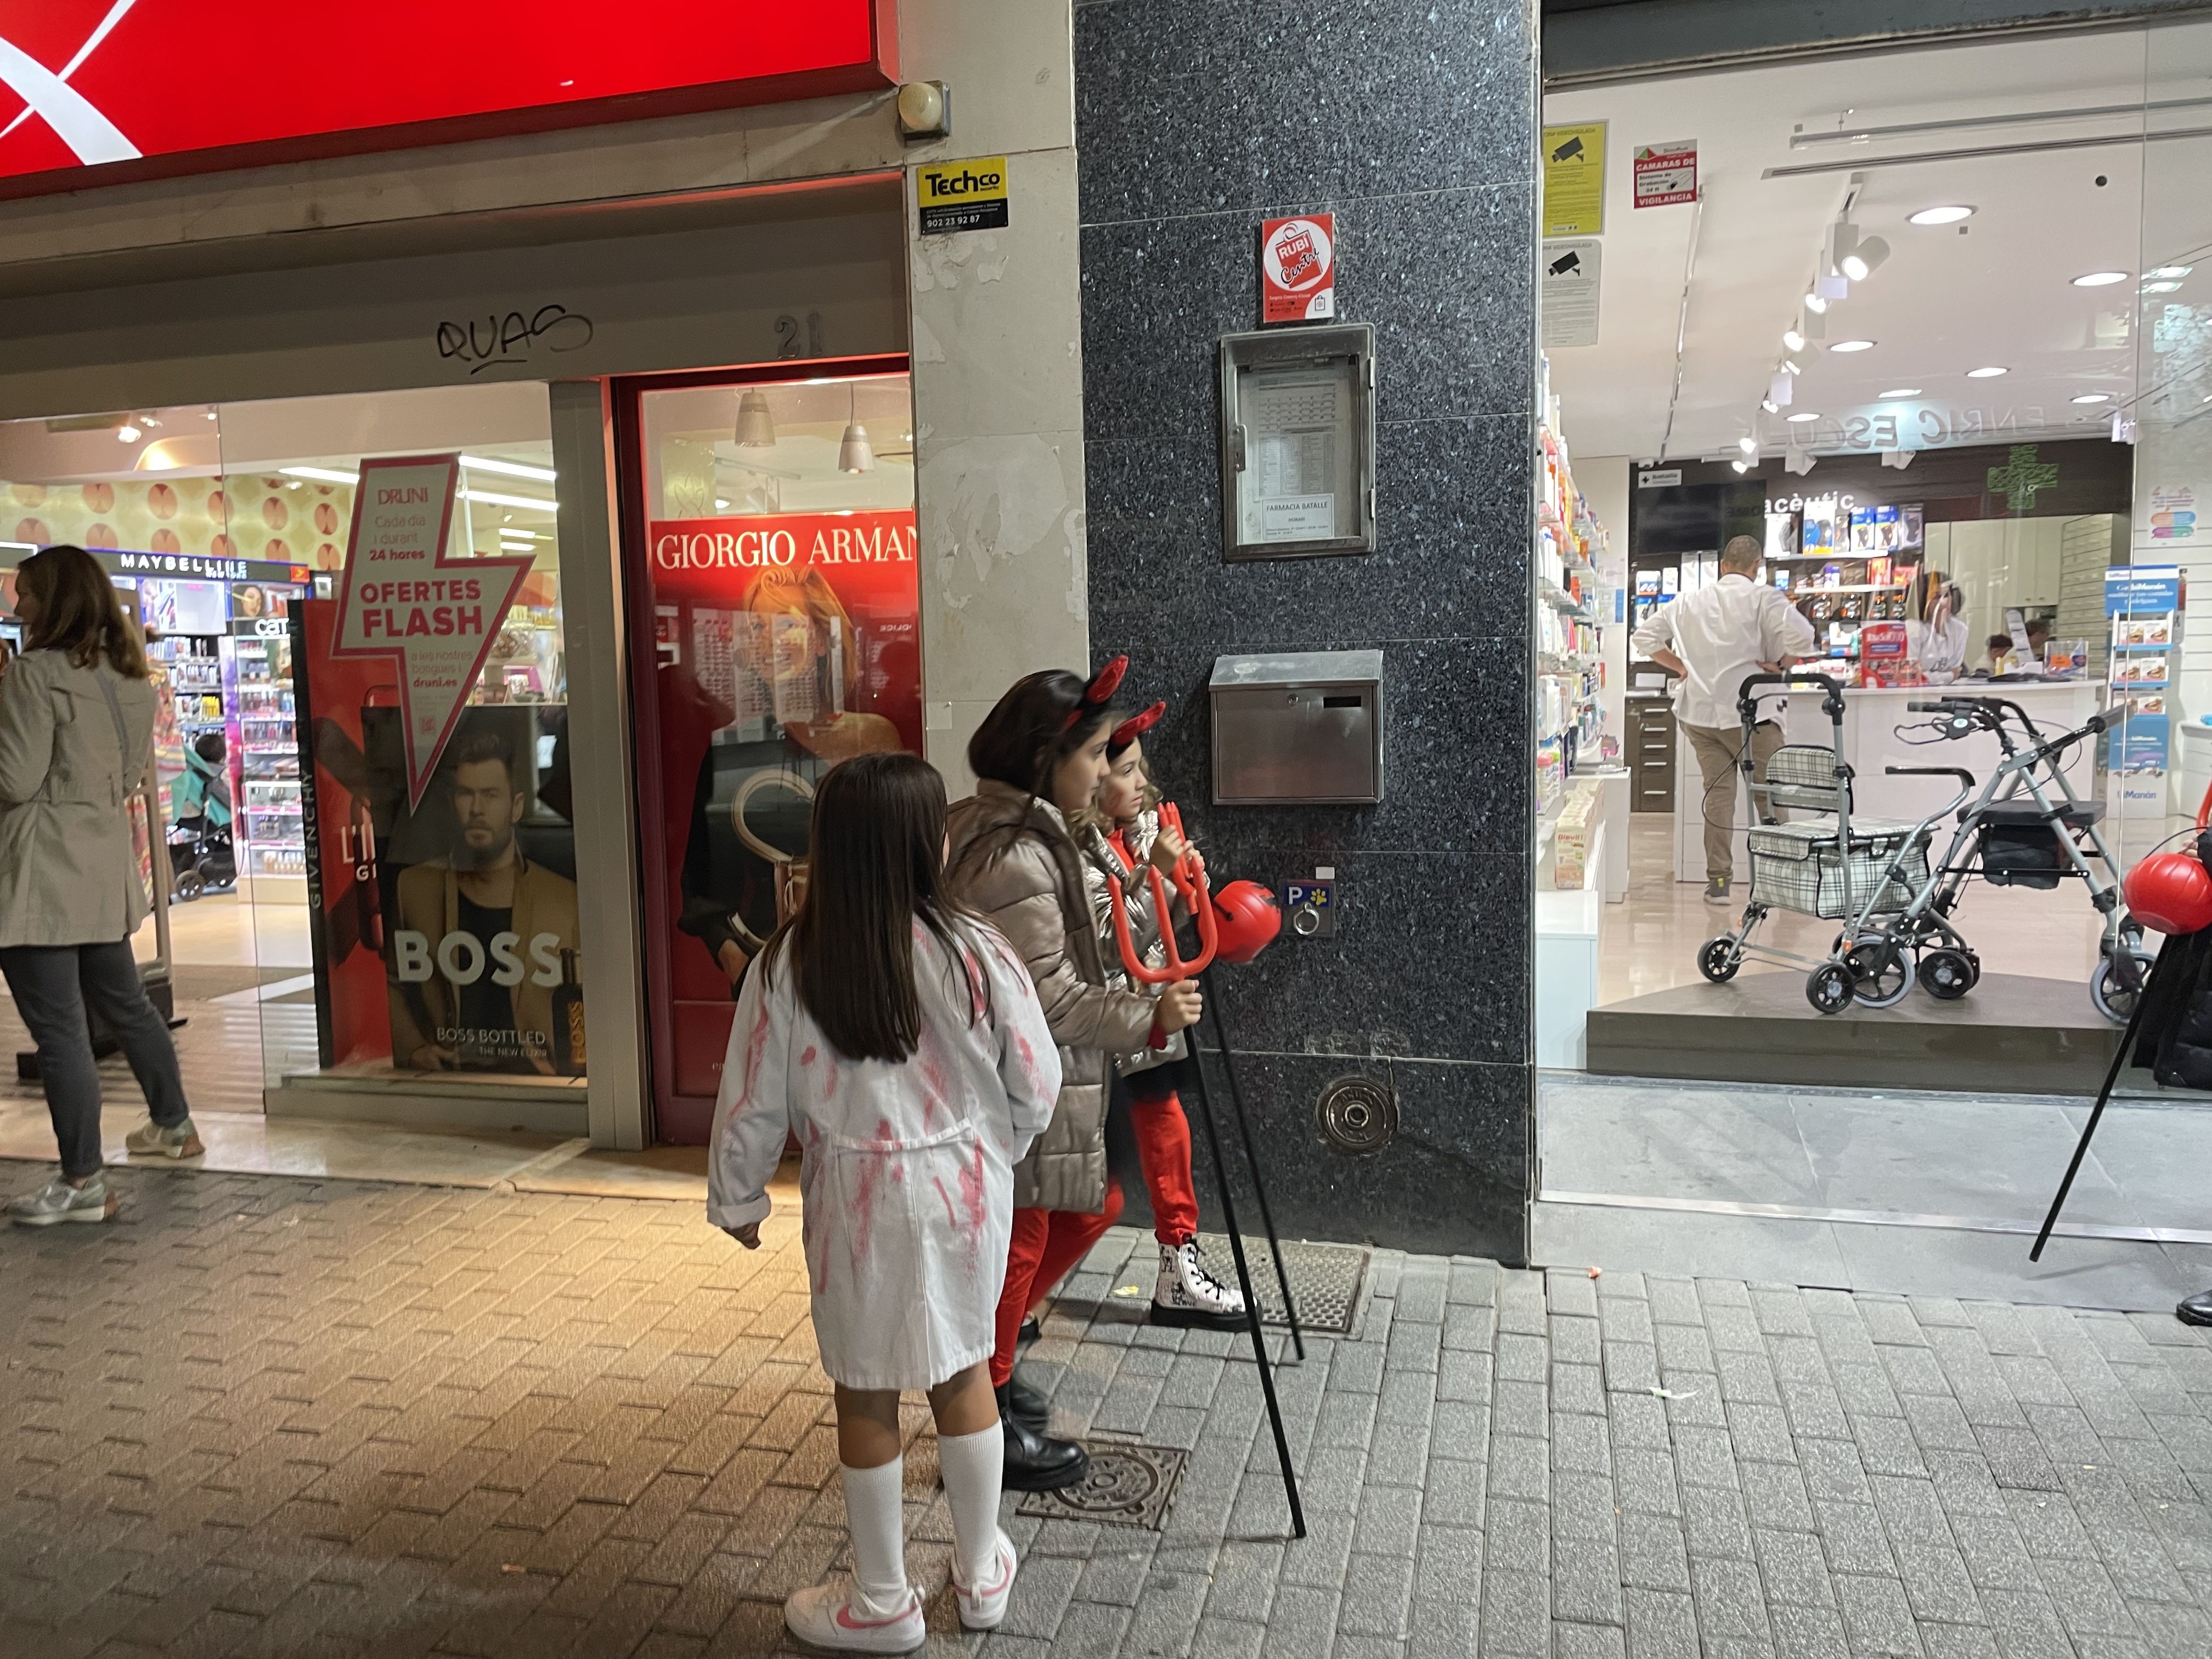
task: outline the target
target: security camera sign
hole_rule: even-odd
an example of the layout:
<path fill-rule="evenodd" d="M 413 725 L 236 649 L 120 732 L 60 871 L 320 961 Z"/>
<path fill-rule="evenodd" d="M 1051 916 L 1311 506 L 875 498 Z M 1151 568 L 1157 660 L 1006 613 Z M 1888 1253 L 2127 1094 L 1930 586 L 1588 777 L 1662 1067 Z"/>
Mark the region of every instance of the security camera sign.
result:
<path fill-rule="evenodd" d="M 1263 221 L 1261 230 L 1262 324 L 1274 324 L 1330 319 L 1334 316 L 1335 236 L 1332 213 Z"/>

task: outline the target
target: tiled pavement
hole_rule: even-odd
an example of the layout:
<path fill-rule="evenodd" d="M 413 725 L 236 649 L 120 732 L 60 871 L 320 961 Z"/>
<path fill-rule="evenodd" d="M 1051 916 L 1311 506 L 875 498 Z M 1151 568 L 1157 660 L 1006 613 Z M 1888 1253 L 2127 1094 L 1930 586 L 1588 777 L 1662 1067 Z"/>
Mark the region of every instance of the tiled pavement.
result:
<path fill-rule="evenodd" d="M 1164 1532 L 1016 1519 L 1024 1563 L 1011 1618 L 986 1655 L 1510 1656 L 1674 1659 L 1675 1656 L 2205 1656 L 2212 1646 L 2203 1595 L 2212 1582 L 2212 1346 L 2169 1320 L 1687 1280 L 1504 1273 L 1483 1262 L 1381 1257 L 1358 1330 L 1282 1375 L 1313 1535 L 1291 1544 L 1253 1366 L 1219 1336 L 1154 1332 L 1114 1289 L 1135 1238 L 1119 1232 L 1067 1289 L 1030 1362 L 1071 1426 L 1190 1449 L 1191 1464 Z M 826 1385 L 815 1369 L 793 1216 L 780 1212 L 757 1255 L 732 1247 L 686 1205 L 130 1170 L 117 1224 L 0 1237 L 0 1654 L 699 1656 L 776 1651 L 781 1596 L 836 1565 L 842 1536 Z M 953 1651 L 945 1538 L 924 1412 L 909 1407 L 911 1568 L 932 1595 L 933 1645 Z"/>

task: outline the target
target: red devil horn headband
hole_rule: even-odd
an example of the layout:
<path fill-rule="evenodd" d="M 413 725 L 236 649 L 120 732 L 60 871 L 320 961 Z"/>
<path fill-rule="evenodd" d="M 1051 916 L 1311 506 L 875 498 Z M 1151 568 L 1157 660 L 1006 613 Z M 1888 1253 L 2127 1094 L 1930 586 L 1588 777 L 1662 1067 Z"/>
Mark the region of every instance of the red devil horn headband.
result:
<path fill-rule="evenodd" d="M 1089 683 L 1077 708 L 1069 714 L 1063 724 L 1063 731 L 1073 727 L 1079 719 L 1105 707 L 1120 687 L 1128 666 L 1128 657 L 1125 653 L 1117 655 L 1104 664 Z"/>
<path fill-rule="evenodd" d="M 1158 724 L 1166 711 L 1166 703 L 1161 700 L 1115 727 L 1109 737 L 1109 751 L 1118 752 L 1122 750 Z"/>

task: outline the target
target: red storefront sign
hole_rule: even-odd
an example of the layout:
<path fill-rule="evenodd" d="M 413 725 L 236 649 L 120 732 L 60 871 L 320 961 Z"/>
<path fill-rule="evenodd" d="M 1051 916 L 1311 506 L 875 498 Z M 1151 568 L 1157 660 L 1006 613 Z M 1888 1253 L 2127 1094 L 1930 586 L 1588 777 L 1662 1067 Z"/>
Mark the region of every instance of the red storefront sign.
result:
<path fill-rule="evenodd" d="M 0 197 L 30 195 L 112 182 L 879 88 L 896 83 L 893 0 L 635 0 L 614 7 L 587 0 L 384 0 L 365 6 L 301 4 L 300 0 L 41 0 L 0 6 Z"/>

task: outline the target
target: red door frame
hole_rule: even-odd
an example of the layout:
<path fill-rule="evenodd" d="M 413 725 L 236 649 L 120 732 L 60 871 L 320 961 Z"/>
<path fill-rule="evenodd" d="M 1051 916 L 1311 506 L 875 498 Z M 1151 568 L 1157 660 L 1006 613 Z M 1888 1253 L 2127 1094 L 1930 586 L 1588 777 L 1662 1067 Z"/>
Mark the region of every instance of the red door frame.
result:
<path fill-rule="evenodd" d="M 657 390 L 775 384 L 910 374 L 911 356 L 900 354 L 798 361 L 614 378 L 611 382 L 620 532 L 620 564 L 631 678 L 632 731 L 643 922 L 644 970 L 652 1088 L 653 1139 L 660 1141 L 662 1123 L 674 1118 L 673 1062 L 671 904 L 672 873 L 665 864 L 667 823 L 660 744 L 658 664 L 649 556 L 641 415 L 642 394 Z M 705 1140 L 708 1127 L 702 1123 L 695 1140 Z"/>

